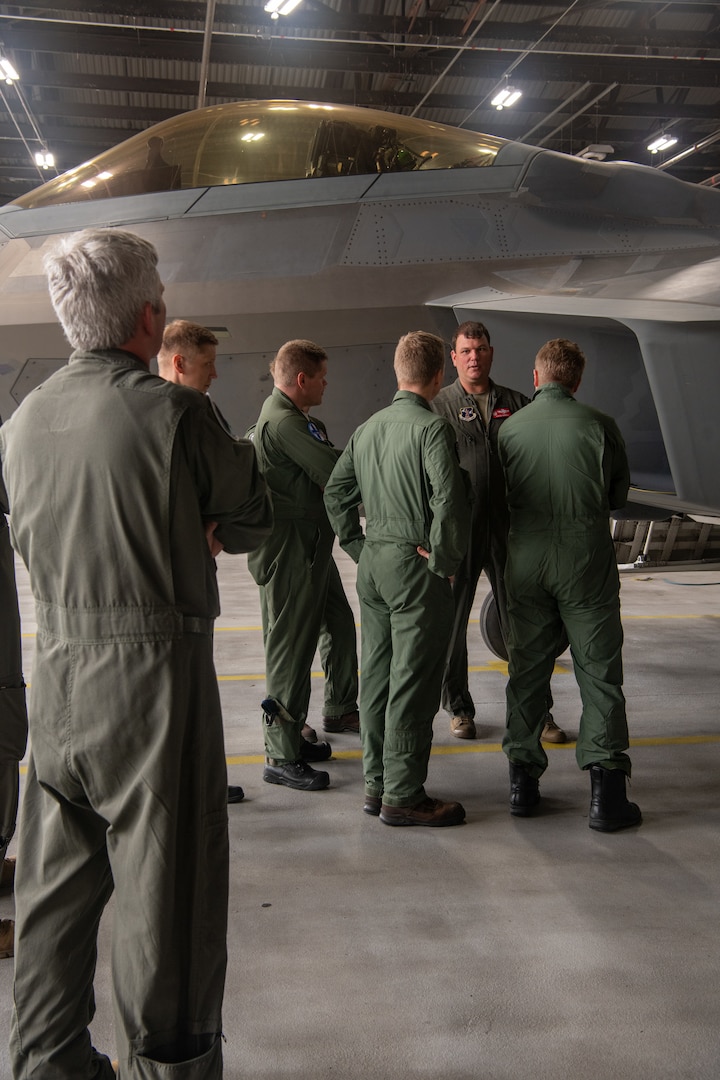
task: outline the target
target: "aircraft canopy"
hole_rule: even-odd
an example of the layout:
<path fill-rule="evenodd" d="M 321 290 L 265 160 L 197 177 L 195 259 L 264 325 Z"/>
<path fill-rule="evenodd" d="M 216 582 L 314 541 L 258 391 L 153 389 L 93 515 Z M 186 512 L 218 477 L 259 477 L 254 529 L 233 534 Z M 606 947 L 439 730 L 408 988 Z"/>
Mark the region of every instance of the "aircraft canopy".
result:
<path fill-rule="evenodd" d="M 154 192 L 293 179 L 422 170 L 464 168 L 491 165 L 506 140 L 397 114 L 355 107 L 275 100 L 229 103 L 186 112 L 154 126 L 15 200 L 13 205 L 29 208 Z"/>

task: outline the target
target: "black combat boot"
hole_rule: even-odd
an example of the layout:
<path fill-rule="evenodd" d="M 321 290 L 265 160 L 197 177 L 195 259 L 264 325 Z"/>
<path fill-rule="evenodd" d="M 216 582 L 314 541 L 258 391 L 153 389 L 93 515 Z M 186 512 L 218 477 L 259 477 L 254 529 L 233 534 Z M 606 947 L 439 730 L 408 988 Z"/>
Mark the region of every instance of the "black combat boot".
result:
<path fill-rule="evenodd" d="M 530 816 L 541 800 L 538 779 L 533 777 L 524 767 L 509 760 L 509 771 L 511 784 L 510 803 L 510 813 L 515 816 Z"/>
<path fill-rule="evenodd" d="M 589 815 L 589 827 L 596 830 L 610 832 L 641 824 L 642 816 L 639 807 L 626 798 L 626 773 L 621 769 L 608 769 L 599 765 L 594 765 L 589 768 L 591 783 L 591 801 Z"/>

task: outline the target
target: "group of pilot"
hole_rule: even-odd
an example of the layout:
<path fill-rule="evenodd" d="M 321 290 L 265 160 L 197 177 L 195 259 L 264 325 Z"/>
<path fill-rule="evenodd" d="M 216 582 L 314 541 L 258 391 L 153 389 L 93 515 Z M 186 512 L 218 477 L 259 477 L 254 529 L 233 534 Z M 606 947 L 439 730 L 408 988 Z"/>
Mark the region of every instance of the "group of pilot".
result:
<path fill-rule="evenodd" d="M 485 325 L 466 321 L 455 332 L 451 356 L 459 377 L 444 390 L 444 343 L 434 335 L 416 331 L 400 338 L 394 360 L 398 391 L 392 403 L 358 428 L 342 455 L 330 443 L 324 424 L 309 411 L 323 401 L 328 355 L 313 342 L 298 340 L 283 344 L 271 366 L 275 386 L 252 433 L 261 471 L 272 493 L 277 519 L 272 535 L 249 556 L 249 569 L 260 587 L 268 694 L 264 704 L 265 781 L 303 790 L 325 789 L 330 775 L 309 764 L 331 757 L 330 744 L 307 741 L 311 664 L 323 616 L 331 643 L 343 641 L 342 656 L 354 658 L 354 632 L 331 552 L 333 531 L 356 564 L 361 616 L 362 691 L 359 714 L 365 786 L 364 810 L 390 825 L 454 825 L 466 818 L 461 804 L 429 798 L 425 789 L 434 717 L 442 700 L 456 738 L 475 738 L 474 705 L 468 686 L 467 629 L 480 571 L 488 573 L 509 655 L 507 727 L 503 745 L 510 765 L 512 815 L 534 814 L 540 801 L 538 781 L 548 763 L 542 743 L 567 741 L 550 714 L 550 678 L 563 625 L 570 643 L 583 704 L 576 747 L 577 763 L 591 775 L 590 827 L 608 832 L 640 823 L 640 812 L 624 793 L 630 766 L 622 675 L 619 582 L 607 519 L 626 502 L 629 474 L 623 441 L 614 421 L 575 399 L 586 360 L 576 344 L 558 338 L 542 347 L 534 363 L 535 399 L 494 383 L 490 376 L 493 352 Z M 325 732 L 357 731 L 356 684 L 348 667 L 329 663 L 327 635 L 320 651 L 326 678 Z"/>
<path fill-rule="evenodd" d="M 227 778 L 219 697 L 213 662 L 213 622 L 219 610 L 214 556 L 249 551 L 249 568 L 260 590 L 268 685 L 262 706 L 266 782 L 310 791 L 327 787 L 330 774 L 312 767 L 333 752 L 309 725 L 310 665 L 319 644 L 326 679 L 323 730 L 361 733 L 366 812 L 390 826 L 452 826 L 466 819 L 461 803 L 433 798 L 425 792 L 433 724 L 442 694 L 456 737 L 473 737 L 474 705 L 467 689 L 467 619 L 481 568 L 490 576 L 509 653 L 505 747 L 510 766 L 511 814 L 536 813 L 546 758 L 541 739 L 565 739 L 548 715 L 549 685 L 561 625 L 567 631 L 583 703 L 576 755 L 591 777 L 590 827 L 608 832 L 641 823 L 640 810 L 625 797 L 628 737 L 622 683 L 619 584 L 607 517 L 626 500 L 629 478 L 622 437 L 612 419 L 575 400 L 585 361 L 577 345 L 559 338 L 542 346 L 535 360 L 533 402 L 489 380 L 492 349 L 483 324 L 464 323 L 452 344 L 458 381 L 444 391 L 445 346 L 436 335 L 417 330 L 401 337 L 393 359 L 398 388 L 391 404 L 365 421 L 340 453 L 311 409 L 323 402 L 328 355 L 312 341 L 283 344 L 270 367 L 275 385 L 248 439 L 235 438 L 209 397 L 217 342 L 186 321 L 168 326 L 155 248 L 130 232 L 92 229 L 61 239 L 44 259 L 52 304 L 73 350 L 69 363 L 29 395 L 0 431 L 0 510 L 10 515 L 12 542 L 28 569 L 37 620 L 28 766 L 18 840 L 14 1003 L 10 1051 L 13 1077 L 154 1080 L 181 1073 L 185 1080 L 220 1080 L 228 891 Z M 97 935 L 101 914 L 114 891 L 113 971 L 118 1059 L 93 1048 L 90 1034 Z M 333 534 L 358 565 L 362 685 L 359 714 L 354 620 L 332 556 Z M 157 355 L 161 379 L 148 370 Z"/>

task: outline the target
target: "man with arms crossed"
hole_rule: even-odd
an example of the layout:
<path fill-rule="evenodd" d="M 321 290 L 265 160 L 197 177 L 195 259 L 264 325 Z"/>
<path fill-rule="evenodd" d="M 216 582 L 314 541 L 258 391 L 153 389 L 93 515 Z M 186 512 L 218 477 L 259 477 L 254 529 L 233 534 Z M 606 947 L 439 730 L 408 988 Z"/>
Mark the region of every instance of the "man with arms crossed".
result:
<path fill-rule="evenodd" d="M 442 672 L 453 619 L 453 604 L 450 580 L 465 553 L 469 536 L 470 500 L 467 478 L 459 467 L 452 425 L 432 412 L 429 405 L 443 383 L 445 359 L 442 339 L 418 330 L 399 339 L 394 361 L 398 390 L 391 405 L 373 416 L 355 432 L 326 485 L 325 500 L 331 522 L 343 547 L 358 564 L 357 587 L 361 605 L 362 666 L 361 729 L 366 812 L 393 826 L 451 826 L 463 823 L 466 813 L 459 803 L 427 797 L 424 787 L 428 769 L 434 717 L 439 706 Z M 363 536 L 358 509 L 364 503 L 367 529 Z"/>
<path fill-rule="evenodd" d="M 233 440 L 217 425 L 204 396 L 151 375 L 147 367 L 161 345 L 166 313 L 155 248 L 130 232 L 91 229 L 62 239 L 45 257 L 51 300 L 74 351 L 68 364 L 30 394 L 0 431 L 0 509 L 10 512 L 13 543 L 28 568 L 36 607 L 37 635 L 30 717 L 31 750 L 21 818 L 16 886 L 16 964 L 10 1056 L 15 1080 L 110 1080 L 115 1074 L 109 1058 L 92 1047 L 88 1026 L 94 1012 L 93 981 L 98 923 L 114 890 L 113 973 L 117 1050 L 120 1080 L 165 1080 L 172 1072 L 186 1080 L 218 1080 L 222 1075 L 222 1005 L 226 960 L 228 861 L 226 770 L 219 699 L 212 654 L 212 623 L 218 612 L 216 577 L 205 525 L 216 521 L 215 538 L 231 553 L 256 546 L 271 530 L 271 509 L 250 443 Z"/>
<path fill-rule="evenodd" d="M 212 381 L 217 378 L 216 365 L 216 351 L 218 340 L 215 334 L 205 326 L 185 320 L 174 320 L 165 327 L 162 344 L 157 356 L 158 372 L 163 379 L 195 390 L 203 394 L 208 394 Z M 235 804 L 244 800 L 244 789 L 237 785 L 228 785 L 228 803 Z M 229 434 L 230 429 L 214 403 L 208 399 L 219 422 Z M 215 555 L 214 523 L 209 523 L 208 528 L 211 551 Z"/>
<path fill-rule="evenodd" d="M 454 383 L 440 390 L 433 403 L 434 411 L 447 418 L 455 429 L 461 466 L 469 473 L 474 498 L 471 537 L 466 555 L 457 572 L 453 585 L 455 608 L 454 623 L 443 681 L 442 704 L 451 717 L 450 731 L 456 738 L 476 739 L 475 705 L 469 690 L 467 636 L 469 618 L 481 570 L 486 572 L 493 592 L 503 636 L 507 637 L 506 595 L 503 577 L 506 552 L 508 521 L 504 480 L 497 453 L 498 433 L 507 418 L 528 404 L 528 396 L 497 384 L 490 377 L 493 354 L 489 332 L 481 322 L 465 322 L 458 327 L 453 337 L 451 357 L 458 374 Z M 548 711 L 542 736 L 545 741 L 563 743 L 567 736 L 555 725 Z"/>

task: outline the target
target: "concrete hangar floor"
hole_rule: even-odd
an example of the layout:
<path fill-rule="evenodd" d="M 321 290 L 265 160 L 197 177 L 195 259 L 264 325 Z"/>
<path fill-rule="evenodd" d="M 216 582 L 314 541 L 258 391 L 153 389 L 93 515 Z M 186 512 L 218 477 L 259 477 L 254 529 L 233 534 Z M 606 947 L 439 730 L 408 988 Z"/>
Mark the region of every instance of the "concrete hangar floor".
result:
<path fill-rule="evenodd" d="M 550 765 L 542 784 L 547 808 L 537 819 L 510 818 L 506 761 L 501 752 L 505 669 L 484 647 L 476 624 L 470 625 L 471 685 L 478 707 L 480 739 L 462 743 L 450 736 L 444 714 L 437 715 L 428 789 L 435 796 L 459 798 L 467 808 L 467 824 L 450 829 L 390 828 L 361 812 L 363 790 L 358 737 L 334 736 L 330 790 L 306 794 L 263 783 L 260 717 L 264 666 L 257 594 L 242 557 L 219 559 L 223 611 L 216 632 L 216 657 L 224 708 L 229 780 L 246 788 L 246 802 L 229 807 L 231 851 L 229 962 L 224 1017 L 227 1080 L 609 1080 L 716 1080 L 720 1073 L 720 728 L 720 572 L 630 574 L 622 582 L 626 680 L 634 770 L 631 792 L 645 814 L 643 827 L 612 836 L 588 830 L 589 779 L 576 768 L 572 745 L 549 749 Z M 109 957 L 112 903 L 101 925 L 94 1045 L 114 1056 Z M 568 654 L 563 655 L 553 680 L 556 720 L 571 734 L 576 733 L 579 701 Z M 12 996 L 12 961 L 0 961 L 0 1043 L 6 1047 Z M 30 680 L 34 622 L 26 576 L 20 570 L 19 583 Z M 353 565 L 341 553 L 338 559 L 351 602 L 357 610 Z M 323 681 L 313 679 L 312 720 L 320 721 Z M 0 917 L 12 915 L 12 897 L 2 896 Z M 5 1049 L 0 1054 L 0 1080 L 10 1076 Z"/>

